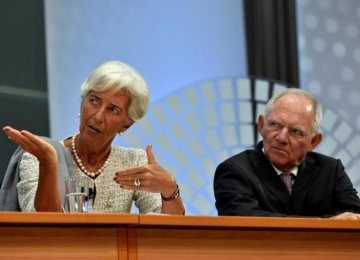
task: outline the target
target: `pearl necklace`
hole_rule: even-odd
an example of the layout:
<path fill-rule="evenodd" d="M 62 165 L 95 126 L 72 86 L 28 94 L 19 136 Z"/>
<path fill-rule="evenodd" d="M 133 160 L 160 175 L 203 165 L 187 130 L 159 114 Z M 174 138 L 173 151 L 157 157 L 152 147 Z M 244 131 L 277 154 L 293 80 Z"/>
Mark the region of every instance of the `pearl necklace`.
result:
<path fill-rule="evenodd" d="M 108 163 L 109 157 L 111 156 L 108 156 L 108 157 L 102 166 L 98 171 L 94 172 L 89 172 L 84 166 L 76 150 L 75 141 L 76 136 L 80 133 L 76 133 L 73 137 L 72 135 L 71 143 L 72 151 L 78 165 L 82 172 L 89 176 L 90 177 L 94 178 L 100 174 L 105 168 Z"/>

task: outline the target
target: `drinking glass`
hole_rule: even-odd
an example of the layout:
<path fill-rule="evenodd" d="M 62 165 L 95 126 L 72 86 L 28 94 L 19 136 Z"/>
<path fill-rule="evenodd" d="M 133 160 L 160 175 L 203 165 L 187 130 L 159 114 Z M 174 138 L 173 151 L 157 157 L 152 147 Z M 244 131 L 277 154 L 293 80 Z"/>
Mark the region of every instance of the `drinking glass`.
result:
<path fill-rule="evenodd" d="M 66 177 L 65 178 L 65 191 L 66 195 L 65 200 L 65 212 L 78 213 L 88 212 L 88 209 L 86 201 L 86 190 L 88 190 L 88 181 L 87 181 L 85 176 L 68 176 Z"/>

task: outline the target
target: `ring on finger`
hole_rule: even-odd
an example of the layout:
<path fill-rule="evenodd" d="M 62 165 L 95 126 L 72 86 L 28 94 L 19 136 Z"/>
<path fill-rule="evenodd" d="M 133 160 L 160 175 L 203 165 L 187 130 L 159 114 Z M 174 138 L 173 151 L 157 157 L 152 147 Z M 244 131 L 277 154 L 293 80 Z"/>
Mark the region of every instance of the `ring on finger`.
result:
<path fill-rule="evenodd" d="M 138 187 L 142 186 L 141 185 L 140 179 L 135 179 L 134 182 L 134 186 Z"/>

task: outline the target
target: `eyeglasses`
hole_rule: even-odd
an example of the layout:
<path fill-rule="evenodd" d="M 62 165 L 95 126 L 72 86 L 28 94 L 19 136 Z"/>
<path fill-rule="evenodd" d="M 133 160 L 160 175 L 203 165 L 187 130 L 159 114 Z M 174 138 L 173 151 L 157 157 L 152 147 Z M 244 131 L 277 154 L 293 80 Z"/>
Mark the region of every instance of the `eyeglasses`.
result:
<path fill-rule="evenodd" d="M 302 139 L 310 134 L 301 129 L 297 127 L 286 126 L 283 124 L 275 120 L 267 119 L 266 120 L 267 125 L 271 131 L 276 132 L 282 131 L 283 128 L 287 128 L 288 130 L 289 135 L 294 138 L 299 140 Z"/>

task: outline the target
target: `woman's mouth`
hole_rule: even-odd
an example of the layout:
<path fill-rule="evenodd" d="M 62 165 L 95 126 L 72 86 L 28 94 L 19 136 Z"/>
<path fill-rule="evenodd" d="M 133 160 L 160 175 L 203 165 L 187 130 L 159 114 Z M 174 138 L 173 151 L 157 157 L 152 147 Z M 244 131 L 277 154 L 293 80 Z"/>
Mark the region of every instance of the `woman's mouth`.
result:
<path fill-rule="evenodd" d="M 100 130 L 99 130 L 96 128 L 89 125 L 88 124 L 88 129 L 90 133 L 97 134 L 101 133 Z"/>

